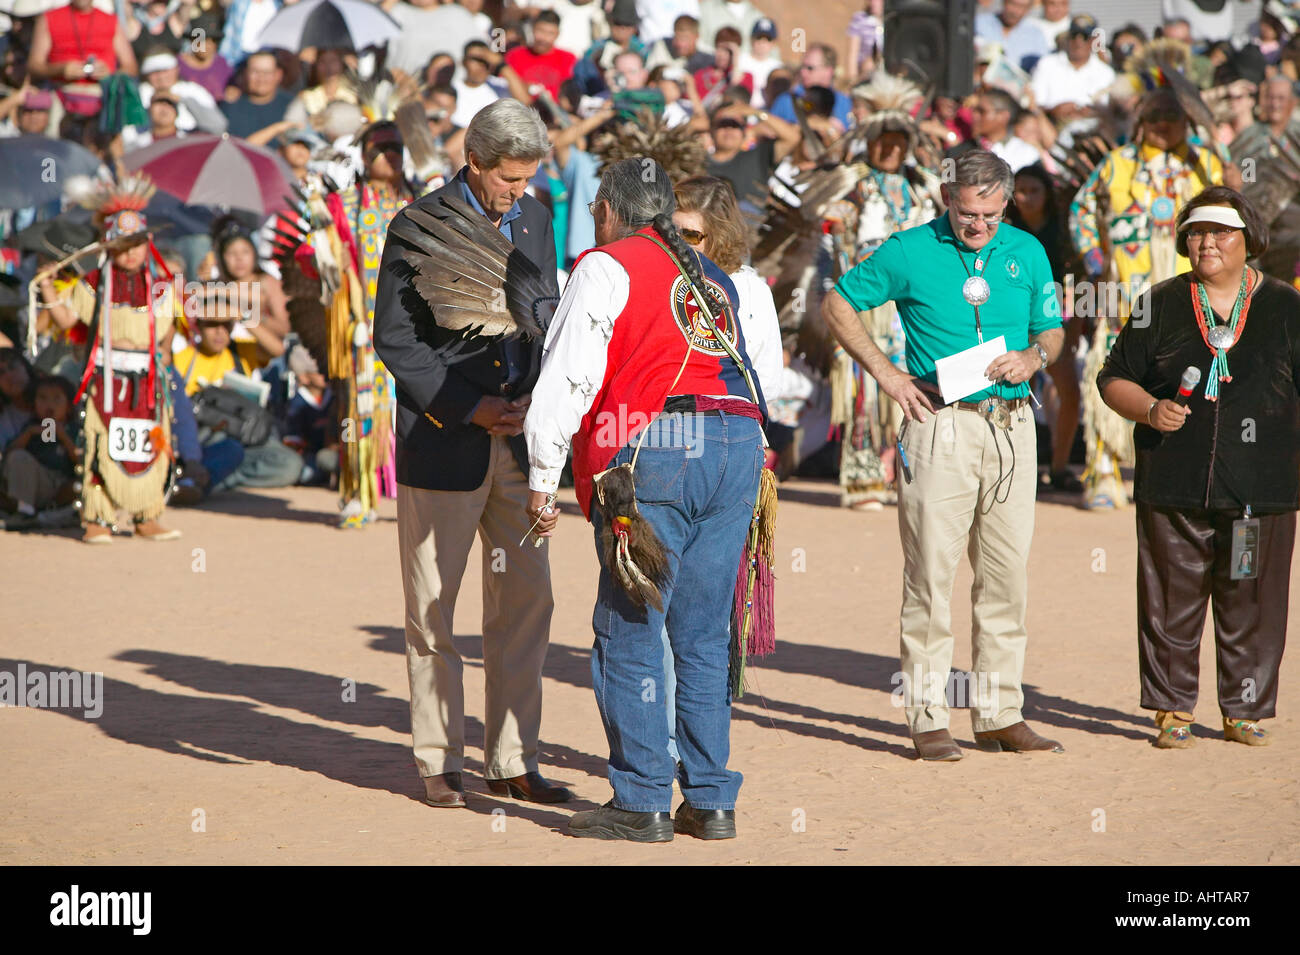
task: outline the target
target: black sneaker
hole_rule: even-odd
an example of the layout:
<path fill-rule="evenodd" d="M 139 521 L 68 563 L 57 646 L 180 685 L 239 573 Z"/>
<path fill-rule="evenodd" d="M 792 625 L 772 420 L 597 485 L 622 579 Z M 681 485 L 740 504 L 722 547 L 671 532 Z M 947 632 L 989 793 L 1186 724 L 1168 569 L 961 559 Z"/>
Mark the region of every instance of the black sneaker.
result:
<path fill-rule="evenodd" d="M 690 835 L 700 839 L 728 839 L 736 837 L 735 818 L 734 810 L 704 810 L 696 809 L 684 801 L 679 807 L 673 819 L 673 830 L 678 833 Z"/>
<path fill-rule="evenodd" d="M 576 837 L 641 842 L 668 842 L 673 840 L 674 825 L 667 812 L 639 812 L 623 810 L 613 806 L 611 801 L 598 809 L 578 812 L 569 821 L 569 834 Z"/>

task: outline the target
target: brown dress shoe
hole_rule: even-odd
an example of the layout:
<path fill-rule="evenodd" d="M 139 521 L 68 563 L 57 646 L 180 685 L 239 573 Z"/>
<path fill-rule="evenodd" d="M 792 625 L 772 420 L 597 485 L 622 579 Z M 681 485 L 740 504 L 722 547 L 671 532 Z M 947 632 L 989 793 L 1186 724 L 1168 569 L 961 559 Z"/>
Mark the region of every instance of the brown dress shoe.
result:
<path fill-rule="evenodd" d="M 466 807 L 462 776 L 461 772 L 451 772 L 438 775 L 424 777 L 426 792 L 426 803 L 432 806 L 440 808 L 462 808 Z"/>
<path fill-rule="evenodd" d="M 953 761 L 960 760 L 963 756 L 958 745 L 947 728 L 918 733 L 913 736 L 913 742 L 920 759 L 930 761 Z"/>
<path fill-rule="evenodd" d="M 506 795 L 519 800 L 541 803 L 557 803 L 570 801 L 573 797 L 572 792 L 564 787 L 549 781 L 534 771 L 516 777 L 504 779 L 485 779 L 490 792 L 500 795 Z"/>
<path fill-rule="evenodd" d="M 1048 751 L 1062 754 L 1064 750 L 1059 742 L 1045 738 L 1034 732 L 1023 720 L 1002 729 L 985 732 L 975 732 L 975 741 L 981 750 L 987 752 L 1017 752 Z"/>

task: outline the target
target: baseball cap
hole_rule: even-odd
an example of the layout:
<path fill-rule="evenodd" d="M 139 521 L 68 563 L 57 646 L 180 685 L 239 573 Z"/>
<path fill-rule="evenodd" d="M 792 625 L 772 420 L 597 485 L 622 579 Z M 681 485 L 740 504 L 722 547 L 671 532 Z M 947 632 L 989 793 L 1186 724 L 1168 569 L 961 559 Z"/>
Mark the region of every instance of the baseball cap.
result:
<path fill-rule="evenodd" d="M 772 40 L 776 40 L 778 33 L 774 20 L 764 17 L 756 21 L 752 29 L 751 34 L 751 39 L 762 38 L 766 38 Z"/>
<path fill-rule="evenodd" d="M 1098 27 L 1098 21 L 1092 16 L 1086 13 L 1074 16 L 1070 21 L 1067 32 L 1069 36 L 1078 36 L 1091 37 Z"/>

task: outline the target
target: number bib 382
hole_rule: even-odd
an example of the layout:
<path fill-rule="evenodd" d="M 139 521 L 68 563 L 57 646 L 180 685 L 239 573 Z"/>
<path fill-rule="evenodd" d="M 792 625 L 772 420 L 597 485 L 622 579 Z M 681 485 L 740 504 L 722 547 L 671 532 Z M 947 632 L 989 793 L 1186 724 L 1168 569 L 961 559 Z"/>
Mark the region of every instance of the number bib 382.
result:
<path fill-rule="evenodd" d="M 148 463 L 152 461 L 155 455 L 155 450 L 149 434 L 156 424 L 153 420 L 113 417 L 108 426 L 109 444 L 109 455 L 114 461 Z"/>

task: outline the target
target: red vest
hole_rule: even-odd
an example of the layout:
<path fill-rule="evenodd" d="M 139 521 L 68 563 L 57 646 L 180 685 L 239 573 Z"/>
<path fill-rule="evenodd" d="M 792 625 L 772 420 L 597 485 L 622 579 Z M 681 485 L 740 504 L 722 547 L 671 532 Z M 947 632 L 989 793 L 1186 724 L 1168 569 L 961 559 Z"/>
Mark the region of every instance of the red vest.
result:
<path fill-rule="evenodd" d="M 92 54 L 97 61 L 104 63 L 110 73 L 116 71 L 117 63 L 113 43 L 118 21 L 114 16 L 94 8 L 84 13 L 78 12 L 70 4 L 46 12 L 44 16 L 51 36 L 51 46 L 47 62 L 53 64 L 68 62 L 85 62 Z"/>
<path fill-rule="evenodd" d="M 747 400 L 751 397 L 735 364 L 705 327 L 686 282 L 666 253 L 647 238 L 631 236 L 595 250 L 613 256 L 627 272 L 630 284 L 627 304 L 617 317 L 607 349 L 607 366 L 603 383 L 572 441 L 575 492 L 585 515 L 590 516 L 593 475 L 606 469 L 619 450 L 635 438 L 661 411 L 668 395 L 733 395 Z M 734 286 L 718 271 L 725 285 L 707 277 L 733 304 L 727 315 L 715 316 L 719 329 L 743 355 L 743 340 L 737 330 Z M 698 348 L 692 352 L 676 385 L 672 384 L 687 355 L 689 327 Z"/>

